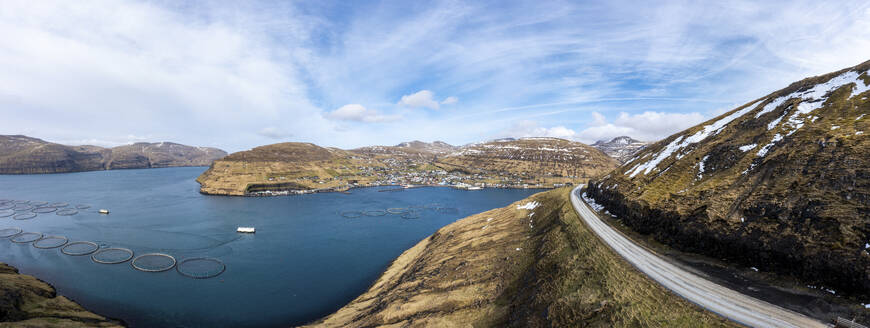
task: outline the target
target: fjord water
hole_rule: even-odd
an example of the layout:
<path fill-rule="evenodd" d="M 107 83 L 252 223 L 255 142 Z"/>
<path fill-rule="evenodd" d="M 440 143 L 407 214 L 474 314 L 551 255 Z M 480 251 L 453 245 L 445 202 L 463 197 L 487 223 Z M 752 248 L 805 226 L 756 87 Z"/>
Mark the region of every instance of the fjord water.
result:
<path fill-rule="evenodd" d="M 26 232 L 65 236 L 71 241 L 93 241 L 105 247 L 131 248 L 137 255 L 160 251 L 180 259 L 203 256 L 218 258 L 226 264 L 226 272 L 213 279 L 190 279 L 173 270 L 157 273 L 135 271 L 128 262 L 120 264 L 97 264 L 88 256 L 68 256 L 55 249 L 41 249 L 0 238 L 0 259 L 55 286 L 60 293 L 101 314 L 122 319 L 133 326 L 160 327 L 286 326 L 310 322 L 339 308 L 366 290 L 394 258 L 438 229 L 463 217 L 509 204 L 540 190 L 494 189 L 466 191 L 443 188 L 420 188 L 397 192 L 378 192 L 379 188 L 354 189 L 350 194 L 333 193 L 265 198 L 209 196 L 199 194 L 195 179 L 205 168 L 169 168 L 40 175 L 0 176 L 0 199 L 12 199 L 87 204 L 93 207 L 74 216 L 59 216 L 53 213 L 41 214 L 30 220 L 0 219 L 0 228 L 17 227 Z M 432 205 L 436 203 L 459 210 L 446 213 L 422 209 L 420 219 L 404 219 L 397 215 L 349 219 L 339 215 L 343 211 L 382 210 L 388 208 Z M 239 226 L 255 226 L 257 234 L 241 235 L 234 231 Z M 98 208 L 110 209 L 111 215 L 96 214 Z"/>

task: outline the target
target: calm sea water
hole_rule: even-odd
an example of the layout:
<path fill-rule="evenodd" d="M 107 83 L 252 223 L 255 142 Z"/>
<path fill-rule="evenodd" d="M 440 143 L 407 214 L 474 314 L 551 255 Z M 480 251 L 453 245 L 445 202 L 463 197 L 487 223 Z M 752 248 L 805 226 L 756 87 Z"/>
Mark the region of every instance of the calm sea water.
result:
<path fill-rule="evenodd" d="M 205 168 L 170 168 L 166 169 L 125 170 L 43 175 L 0 176 L 0 199 L 11 199 L 88 204 L 94 207 L 73 216 L 59 216 L 53 213 L 41 214 L 30 220 L 0 219 L 0 228 L 17 227 L 25 231 L 65 236 L 72 241 L 94 241 L 105 247 L 131 248 L 137 255 L 160 251 L 180 259 L 202 256 L 218 258 L 226 264 L 226 272 L 212 279 L 190 279 L 173 270 L 157 273 L 135 271 L 128 262 L 120 264 L 97 264 L 88 256 L 68 256 L 55 249 L 38 249 L 29 244 L 18 244 L 0 238 L 0 259 L 55 286 L 60 294 L 70 297 L 89 309 L 140 327 L 201 327 L 286 326 L 306 323 L 333 312 L 366 290 L 395 257 L 441 227 L 466 216 L 506 205 L 539 191 L 498 189 L 463 191 L 446 188 L 421 188 L 398 192 L 378 192 L 378 188 L 355 189 L 350 195 L 337 193 L 265 198 L 207 196 L 199 194 L 195 179 Z M 434 204 L 452 209 L 446 211 L 420 210 L 420 218 L 411 220 L 395 215 L 349 219 L 339 214 L 344 211 L 381 210 L 398 207 L 419 207 Z M 241 235 L 234 232 L 237 226 L 255 226 L 257 234 Z M 111 210 L 111 215 L 97 215 L 99 207 Z"/>

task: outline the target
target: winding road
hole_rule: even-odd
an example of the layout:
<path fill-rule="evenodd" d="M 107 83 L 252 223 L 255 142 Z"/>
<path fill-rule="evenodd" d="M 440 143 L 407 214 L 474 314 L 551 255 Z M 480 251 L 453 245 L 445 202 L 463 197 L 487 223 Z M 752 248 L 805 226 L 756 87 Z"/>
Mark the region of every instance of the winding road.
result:
<path fill-rule="evenodd" d="M 756 327 L 831 327 L 828 325 L 806 316 L 743 294 L 710 281 L 680 268 L 664 260 L 657 255 L 638 245 L 602 221 L 587 205 L 578 194 L 584 185 L 580 185 L 571 192 L 571 201 L 574 209 L 597 236 L 640 271 L 666 288 L 689 301 L 726 318 L 747 326 Z"/>

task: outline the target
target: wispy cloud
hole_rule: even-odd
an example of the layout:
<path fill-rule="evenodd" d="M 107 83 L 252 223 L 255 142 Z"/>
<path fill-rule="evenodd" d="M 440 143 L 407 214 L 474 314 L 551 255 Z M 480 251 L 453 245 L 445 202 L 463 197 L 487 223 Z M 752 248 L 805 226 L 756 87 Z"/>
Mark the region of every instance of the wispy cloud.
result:
<path fill-rule="evenodd" d="M 711 3 L 612 1 L 588 4 L 559 1 L 514 2 L 437 0 L 423 5 L 408 1 L 362 2 L 290 2 L 196 3 L 107 1 L 9 1 L 0 6 L 0 126 L 0 130 L 59 140 L 104 139 L 118 135 L 158 135 L 181 142 L 239 150 L 275 141 L 264 125 L 294 132 L 294 138 L 331 146 L 352 147 L 369 144 L 393 144 L 406 139 L 439 139 L 462 144 L 502 133 L 522 121 L 535 121 L 539 128 L 564 127 L 584 139 L 596 136 L 593 112 L 601 113 L 614 128 L 625 128 L 637 138 L 657 138 L 663 133 L 631 125 L 630 118 L 642 123 L 656 118 L 646 113 L 711 117 L 717 110 L 754 99 L 797 80 L 870 60 L 870 4 L 865 1 L 731 1 Z M 334 111 L 348 104 L 367 104 L 353 115 L 337 115 Z"/>
<path fill-rule="evenodd" d="M 395 115 L 382 115 L 376 110 L 366 108 L 362 105 L 358 104 L 347 104 L 327 114 L 326 117 L 333 120 L 344 121 L 352 121 L 370 123 L 379 123 L 399 120 L 401 116 Z"/>

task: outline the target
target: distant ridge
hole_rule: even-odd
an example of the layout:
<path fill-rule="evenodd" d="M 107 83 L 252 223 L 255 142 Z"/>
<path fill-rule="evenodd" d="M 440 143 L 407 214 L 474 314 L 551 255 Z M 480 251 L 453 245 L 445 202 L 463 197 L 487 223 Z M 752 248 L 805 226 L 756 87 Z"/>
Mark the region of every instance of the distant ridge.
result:
<path fill-rule="evenodd" d="M 621 136 L 612 139 L 609 141 L 600 140 L 591 145 L 592 146 L 599 149 L 608 155 L 618 160 L 623 163 L 629 160 L 632 156 L 651 143 L 645 142 L 634 139 L 628 136 Z"/>
<path fill-rule="evenodd" d="M 69 146 L 49 142 L 36 138 L 20 135 L 0 135 L 0 174 L 25 174 L 58 173 L 117 169 L 174 167 L 183 166 L 209 166 L 215 160 L 226 156 L 226 152 L 216 148 L 188 146 L 170 142 L 148 143 L 138 143 L 109 148 L 88 145 L 82 146 Z"/>

